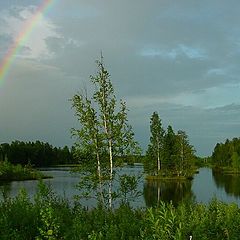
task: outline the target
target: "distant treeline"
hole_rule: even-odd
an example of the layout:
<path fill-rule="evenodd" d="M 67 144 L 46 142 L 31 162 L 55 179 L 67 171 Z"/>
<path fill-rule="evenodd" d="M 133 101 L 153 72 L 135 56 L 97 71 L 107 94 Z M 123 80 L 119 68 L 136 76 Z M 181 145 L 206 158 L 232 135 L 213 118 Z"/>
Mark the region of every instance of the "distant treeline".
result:
<path fill-rule="evenodd" d="M 0 145 L 0 161 L 6 160 L 13 164 L 19 164 L 23 165 L 30 164 L 36 167 L 42 167 L 49 166 L 57 164 L 66 164 L 74 162 L 73 157 L 71 151 L 67 146 L 60 148 L 54 147 L 48 143 L 40 142 L 41 141 L 31 142 L 14 141 L 10 144 L 4 143 Z"/>
<path fill-rule="evenodd" d="M 240 138 L 234 138 L 231 140 L 228 139 L 224 142 L 226 143 L 217 143 L 214 149 L 212 156 L 212 162 L 215 167 L 226 167 L 236 169 L 236 170 L 240 170 Z"/>

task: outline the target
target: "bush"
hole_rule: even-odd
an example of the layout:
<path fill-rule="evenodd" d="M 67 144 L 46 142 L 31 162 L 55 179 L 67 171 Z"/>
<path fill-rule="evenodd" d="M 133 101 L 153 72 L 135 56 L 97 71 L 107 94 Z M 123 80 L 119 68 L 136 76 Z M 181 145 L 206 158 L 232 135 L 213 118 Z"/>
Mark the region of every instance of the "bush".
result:
<path fill-rule="evenodd" d="M 4 161 L 0 162 L 0 181 L 14 181 L 29 180 L 45 178 L 45 177 L 41 172 L 36 170 L 32 168 L 28 165 L 24 166 L 24 167 L 19 164 L 18 165 L 14 165 L 10 163 L 7 161 Z"/>
<path fill-rule="evenodd" d="M 128 205 L 124 204 L 115 210 L 111 210 L 100 207 L 88 210 L 84 208 L 79 204 L 70 205 L 68 201 L 60 198 L 55 195 L 50 187 L 40 182 L 38 187 L 38 191 L 33 201 L 29 199 L 25 191 L 21 190 L 16 198 L 10 199 L 0 202 L 0 239 L 20 239 L 24 240 L 33 239 L 67 239 L 71 240 L 84 239 L 98 240 L 102 239 L 106 240 L 137 239 L 143 239 L 154 240 L 158 239 L 167 240 L 182 240 L 187 239 L 191 236 L 195 239 L 209 239 L 213 240 L 222 239 L 228 239 L 235 240 L 239 239 L 240 233 L 240 212 L 239 207 L 235 204 L 226 204 L 214 199 L 209 205 L 189 203 L 180 205 L 176 207 L 169 203 L 161 203 L 157 208 L 139 209 L 132 209 Z"/>

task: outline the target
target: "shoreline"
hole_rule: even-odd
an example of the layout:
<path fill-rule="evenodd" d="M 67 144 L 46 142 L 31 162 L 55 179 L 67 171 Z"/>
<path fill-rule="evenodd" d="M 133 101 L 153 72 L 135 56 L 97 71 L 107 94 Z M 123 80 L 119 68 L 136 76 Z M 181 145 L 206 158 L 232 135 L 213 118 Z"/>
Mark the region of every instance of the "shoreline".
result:
<path fill-rule="evenodd" d="M 188 180 L 192 180 L 193 178 L 193 176 L 187 176 L 189 177 L 183 176 L 165 176 L 167 177 L 161 176 L 155 176 L 149 175 L 144 178 L 147 180 L 171 180 L 169 181 L 173 180 L 184 181 Z"/>

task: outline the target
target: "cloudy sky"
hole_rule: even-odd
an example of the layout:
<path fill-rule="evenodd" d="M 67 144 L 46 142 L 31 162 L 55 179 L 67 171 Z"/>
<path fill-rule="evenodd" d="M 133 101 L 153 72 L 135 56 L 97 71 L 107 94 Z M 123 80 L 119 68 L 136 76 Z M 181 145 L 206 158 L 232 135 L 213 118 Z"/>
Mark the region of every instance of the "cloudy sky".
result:
<path fill-rule="evenodd" d="M 69 99 L 81 88 L 89 85 L 89 75 L 96 73 L 95 61 L 103 51 L 106 66 L 110 73 L 118 97 L 126 100 L 129 110 L 129 119 L 134 128 L 137 139 L 145 150 L 149 140 L 149 120 L 153 111 L 158 111 L 165 128 L 169 123 L 176 131 L 180 129 L 185 130 L 200 156 L 210 155 L 216 143 L 225 139 L 240 136 L 240 37 L 239 16 L 240 2 L 236 0 L 203 0 L 199 1 L 187 0 L 123 0 L 119 1 L 107 0 L 54 0 L 53 4 L 38 22 L 20 50 L 16 54 L 6 77 L 0 80 L 0 142 L 9 142 L 16 139 L 26 141 L 47 141 L 56 146 L 72 145 L 73 141 L 69 130 L 77 124 Z M 44 0 L 0 0 L 0 60 L 4 59 L 7 50 L 24 28 L 27 20 L 32 18 L 37 8 Z"/>

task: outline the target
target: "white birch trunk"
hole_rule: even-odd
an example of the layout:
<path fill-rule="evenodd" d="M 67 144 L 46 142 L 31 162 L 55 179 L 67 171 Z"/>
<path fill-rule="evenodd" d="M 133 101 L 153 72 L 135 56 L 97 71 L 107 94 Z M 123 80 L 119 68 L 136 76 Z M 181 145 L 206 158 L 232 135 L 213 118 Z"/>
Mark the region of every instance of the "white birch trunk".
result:
<path fill-rule="evenodd" d="M 98 151 L 97 154 L 97 170 L 99 181 L 99 193 L 102 205 L 104 202 L 103 192 L 102 183 L 102 177 L 101 172 L 100 157 Z"/>
<path fill-rule="evenodd" d="M 158 163 L 158 171 L 162 170 L 161 169 L 161 165 L 160 158 L 159 150 L 158 153 L 157 159 Z"/>
<path fill-rule="evenodd" d="M 109 178 L 110 176 L 109 187 L 109 207 L 111 210 L 112 206 L 112 189 L 113 173 L 113 162 L 112 147 L 112 140 L 109 140 L 109 153 L 110 169 L 110 174 Z"/>
<path fill-rule="evenodd" d="M 159 140 L 158 138 L 157 151 L 157 159 L 158 167 L 158 171 L 162 170 L 161 169 L 160 155 L 160 148 L 159 144 Z"/>
<path fill-rule="evenodd" d="M 160 192 L 161 194 L 160 190 L 160 186 L 161 185 L 157 184 L 157 203 L 161 202 L 160 201 L 160 197 L 161 195 Z"/>

